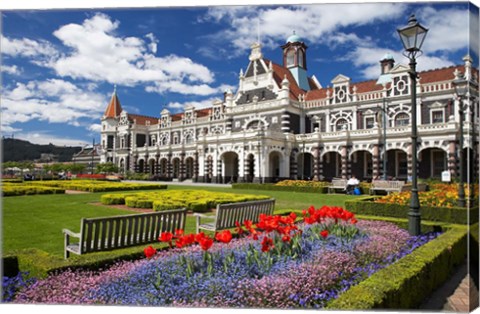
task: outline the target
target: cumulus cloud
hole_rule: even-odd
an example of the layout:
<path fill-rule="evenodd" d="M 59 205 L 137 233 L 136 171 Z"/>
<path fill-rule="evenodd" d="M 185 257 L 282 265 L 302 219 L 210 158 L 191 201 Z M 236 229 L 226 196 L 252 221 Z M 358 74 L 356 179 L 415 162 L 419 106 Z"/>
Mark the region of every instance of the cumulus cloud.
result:
<path fill-rule="evenodd" d="M 47 41 L 43 40 L 35 40 L 26 38 L 16 39 L 12 39 L 2 36 L 0 38 L 1 41 L 2 53 L 7 56 L 18 57 L 28 57 L 26 58 L 36 57 L 44 59 L 45 58 L 51 58 L 57 56 L 59 54 L 56 48 L 52 44 Z"/>
<path fill-rule="evenodd" d="M 96 82 L 104 82 L 128 86 L 145 85 L 148 91 L 161 92 L 171 91 L 179 93 L 204 95 L 216 92 L 217 88 L 209 86 L 214 82 L 214 74 L 206 67 L 190 59 L 176 55 L 169 55 L 161 57 L 156 57 L 158 39 L 151 33 L 146 34 L 143 38 L 118 36 L 117 32 L 121 22 L 113 20 L 105 14 L 98 13 L 79 24 L 68 24 L 60 27 L 53 34 L 69 50 L 42 64 L 51 68 L 61 77 L 70 77 L 74 79 L 84 79 Z M 158 88 L 162 83 L 177 83 L 182 86 L 176 89 L 170 88 Z M 16 41 L 7 39 L 9 43 Z"/>
<path fill-rule="evenodd" d="M 2 73 L 5 73 L 13 75 L 17 75 L 21 73 L 21 69 L 19 68 L 15 65 L 10 66 L 4 65 L 2 65 L 1 70 Z"/>
<path fill-rule="evenodd" d="M 42 40 L 2 38 L 2 52 L 9 56 L 20 56 L 30 58 L 32 63 L 53 69 L 59 77 L 65 77 L 130 86 L 144 85 L 148 91 L 161 92 L 169 91 L 184 94 L 194 94 L 205 95 L 216 92 L 218 88 L 211 86 L 215 81 L 213 72 L 203 65 L 195 62 L 191 59 L 173 54 L 160 57 L 156 56 L 158 40 L 153 33 L 145 34 L 144 38 L 134 37 L 122 37 L 117 34 L 121 22 L 111 19 L 107 14 L 98 13 L 79 24 L 71 23 L 58 28 L 53 34 L 62 43 L 64 50 L 60 54 L 51 43 Z M 162 83 L 172 83 L 182 85 L 178 88 L 158 88 Z"/>
<path fill-rule="evenodd" d="M 215 98 L 210 98 L 200 101 L 191 101 L 182 103 L 178 102 L 172 102 L 167 104 L 167 107 L 174 110 L 175 111 L 184 111 L 185 107 L 189 107 L 191 106 L 195 107 L 196 110 L 201 109 L 212 107 L 213 103 L 217 101 L 219 99 Z"/>
<path fill-rule="evenodd" d="M 1 106 L 2 116 L 1 124 L 3 129 L 11 127 L 15 123 L 23 123 L 35 120 L 46 121 L 50 123 L 65 123 L 75 126 L 81 126 L 80 120 L 100 119 L 107 100 L 103 95 L 78 87 L 70 82 L 58 79 L 51 79 L 46 81 L 32 81 L 25 83 L 18 83 L 13 87 L 7 87 L 3 90 Z"/>
<path fill-rule="evenodd" d="M 229 52 L 231 56 L 237 56 L 245 52 L 255 40 L 259 29 L 262 45 L 272 48 L 276 48 L 279 42 L 286 39 L 293 31 L 312 42 L 323 42 L 338 40 L 337 35 L 343 27 L 364 25 L 396 18 L 404 14 L 406 5 L 399 3 L 367 3 L 363 4 L 327 4 L 299 6 L 277 7 L 211 7 L 202 21 L 225 22 L 229 23 L 230 27 L 208 36 L 211 40 L 228 41 L 231 48 Z M 210 52 L 205 48 L 198 52 Z"/>

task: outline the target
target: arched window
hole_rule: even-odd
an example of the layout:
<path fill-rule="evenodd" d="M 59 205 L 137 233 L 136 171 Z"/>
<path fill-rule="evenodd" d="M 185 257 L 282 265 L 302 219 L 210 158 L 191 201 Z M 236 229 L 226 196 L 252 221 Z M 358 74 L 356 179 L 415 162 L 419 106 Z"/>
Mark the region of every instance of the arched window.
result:
<path fill-rule="evenodd" d="M 336 123 L 336 131 L 340 131 L 343 130 L 344 126 L 346 126 L 348 130 L 348 121 L 346 119 L 342 118 L 340 119 L 338 119 Z"/>
<path fill-rule="evenodd" d="M 403 112 L 399 113 L 398 113 L 395 118 L 395 126 L 408 126 L 409 124 L 410 118 L 408 114 Z"/>
<path fill-rule="evenodd" d="M 294 50 L 290 50 L 287 52 L 286 59 L 286 63 L 287 67 L 295 66 L 295 52 Z"/>

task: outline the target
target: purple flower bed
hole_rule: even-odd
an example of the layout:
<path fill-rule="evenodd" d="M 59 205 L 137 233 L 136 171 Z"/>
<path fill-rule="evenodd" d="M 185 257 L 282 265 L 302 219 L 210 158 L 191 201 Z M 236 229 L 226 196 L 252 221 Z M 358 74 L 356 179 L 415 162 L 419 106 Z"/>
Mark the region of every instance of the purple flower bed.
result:
<path fill-rule="evenodd" d="M 215 245 L 208 253 L 212 255 L 213 268 L 207 271 L 205 253 L 198 245 L 159 252 L 153 258 L 130 262 L 122 262 L 102 271 L 64 271 L 29 285 L 18 292 L 12 302 L 19 303 L 76 304 L 105 304 L 206 307 L 307 308 L 322 308 L 329 301 L 378 270 L 387 266 L 438 235 L 432 234 L 416 237 L 409 236 L 408 232 L 390 223 L 374 221 L 360 221 L 353 227 L 359 230 L 354 236 L 344 237 L 331 234 L 326 237 L 318 236 L 318 229 L 311 225 L 301 225 L 302 232 L 298 252 L 295 256 L 279 255 L 261 252 L 259 242 L 247 237 L 235 239 L 228 243 Z M 192 271 L 186 271 L 187 265 Z"/>

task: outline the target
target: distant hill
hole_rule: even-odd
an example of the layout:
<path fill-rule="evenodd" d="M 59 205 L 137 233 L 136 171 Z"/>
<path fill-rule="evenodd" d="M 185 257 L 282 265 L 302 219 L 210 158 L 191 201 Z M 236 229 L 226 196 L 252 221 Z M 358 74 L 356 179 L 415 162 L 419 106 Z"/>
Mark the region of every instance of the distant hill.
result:
<path fill-rule="evenodd" d="M 32 161 L 40 159 L 41 154 L 52 154 L 58 156 L 58 162 L 67 162 L 72 160 L 72 156 L 80 151 L 81 147 L 56 146 L 52 144 L 44 145 L 34 144 L 24 140 L 8 138 L 2 138 L 3 162 L 14 161 Z"/>

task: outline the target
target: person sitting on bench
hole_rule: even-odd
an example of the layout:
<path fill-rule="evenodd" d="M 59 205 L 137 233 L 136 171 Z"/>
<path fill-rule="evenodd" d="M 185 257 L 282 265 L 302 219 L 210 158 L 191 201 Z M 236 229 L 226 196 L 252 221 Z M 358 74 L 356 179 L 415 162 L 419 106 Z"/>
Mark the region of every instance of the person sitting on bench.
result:
<path fill-rule="evenodd" d="M 347 182 L 346 190 L 346 194 L 353 195 L 354 193 L 355 188 L 358 187 L 359 183 L 359 181 L 353 174 L 352 176 Z"/>

